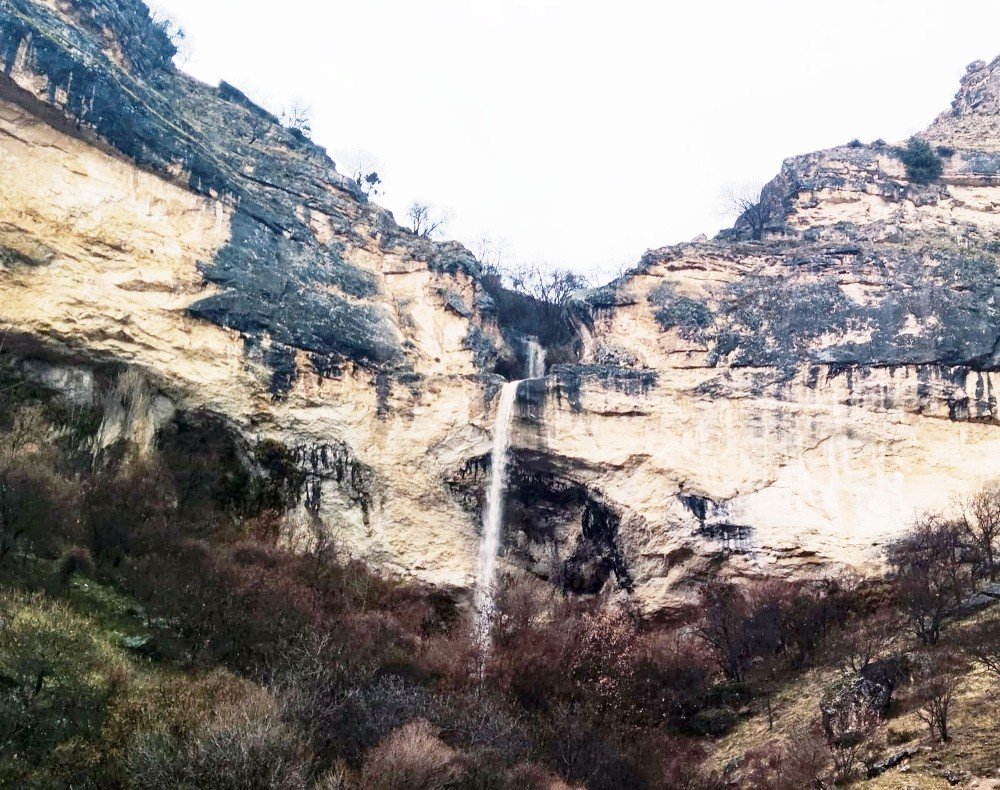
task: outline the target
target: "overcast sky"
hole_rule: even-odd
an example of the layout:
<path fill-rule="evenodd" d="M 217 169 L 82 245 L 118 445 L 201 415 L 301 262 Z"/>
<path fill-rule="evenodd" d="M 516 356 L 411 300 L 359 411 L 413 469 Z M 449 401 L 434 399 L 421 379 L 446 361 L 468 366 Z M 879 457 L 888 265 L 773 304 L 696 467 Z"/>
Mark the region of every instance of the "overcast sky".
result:
<path fill-rule="evenodd" d="M 924 128 L 948 106 L 967 63 L 1000 55 L 1000 2 L 955 0 L 947 5 L 910 0 L 839 0 L 835 2 L 703 0 L 681 4 L 640 0 L 330 0 L 160 0 L 153 4 L 181 23 L 187 34 L 183 68 L 206 82 L 230 81 L 275 112 L 299 98 L 314 109 L 313 137 L 337 159 L 343 152 L 360 148 L 376 156 L 386 189 L 379 201 L 403 220 L 408 203 L 419 198 L 451 212 L 447 235 L 473 246 L 484 235 L 505 240 L 509 258 L 591 270 L 634 263 L 645 250 L 713 233 L 726 224 L 720 196 L 731 183 L 764 182 L 776 173 L 783 158 L 860 138 L 898 140 Z"/>

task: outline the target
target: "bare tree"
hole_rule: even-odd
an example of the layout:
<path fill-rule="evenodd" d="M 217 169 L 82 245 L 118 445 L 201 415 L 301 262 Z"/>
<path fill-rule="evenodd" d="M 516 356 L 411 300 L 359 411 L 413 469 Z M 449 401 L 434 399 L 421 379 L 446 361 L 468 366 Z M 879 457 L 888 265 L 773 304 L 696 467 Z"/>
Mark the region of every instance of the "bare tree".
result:
<path fill-rule="evenodd" d="M 936 737 L 943 742 L 950 740 L 949 724 L 956 694 L 964 678 L 967 668 L 954 653 L 945 652 L 927 657 L 923 670 L 919 673 L 921 686 L 919 694 L 920 704 L 917 715 L 929 727 L 932 738 Z"/>
<path fill-rule="evenodd" d="M 995 676 L 995 680 L 1000 684 L 1000 629 L 994 621 L 987 621 L 962 634 L 962 648 L 966 655 L 976 662 L 980 664 L 989 672 Z"/>
<path fill-rule="evenodd" d="M 475 243 L 473 252 L 481 265 L 484 276 L 493 277 L 499 280 L 503 280 L 508 270 L 507 259 L 506 241 L 488 236 L 483 236 Z"/>
<path fill-rule="evenodd" d="M 846 624 L 838 640 L 838 644 L 841 663 L 841 670 L 845 675 L 852 676 L 860 675 L 864 669 L 890 651 L 898 635 L 897 623 L 889 611 L 880 611 L 873 618 Z"/>
<path fill-rule="evenodd" d="M 381 163 L 375 155 L 363 149 L 357 148 L 341 152 L 338 158 L 343 169 L 343 173 L 354 180 L 366 197 L 373 197 L 379 195 L 382 181 L 378 171 L 381 167 Z"/>
<path fill-rule="evenodd" d="M 895 590 L 900 605 L 908 615 L 917 637 L 928 646 L 938 642 L 945 618 L 961 600 L 970 583 L 971 572 L 964 558 L 963 541 L 964 526 L 960 523 L 945 521 L 934 515 L 921 519 L 908 534 L 890 544 L 887 550 L 887 558 L 895 578 Z"/>
<path fill-rule="evenodd" d="M 588 283 L 584 276 L 571 270 L 536 264 L 523 264 L 515 269 L 506 270 L 505 274 L 512 288 L 548 305 L 562 305 L 573 291 L 587 287 Z"/>
<path fill-rule="evenodd" d="M 773 217 L 773 210 L 763 194 L 763 187 L 759 184 L 750 183 L 741 185 L 734 185 L 729 188 L 724 198 L 729 212 L 736 215 L 736 228 L 745 223 L 750 230 L 753 240 L 760 240 L 767 225 Z"/>
<path fill-rule="evenodd" d="M 877 711 L 869 708 L 859 707 L 854 712 L 849 727 L 849 735 L 831 736 L 828 740 L 829 753 L 833 764 L 833 779 L 836 784 L 847 784 L 856 778 L 861 767 L 870 764 L 874 750 L 873 742 L 882 725 L 882 720 Z"/>
<path fill-rule="evenodd" d="M 248 143 L 252 145 L 265 137 L 272 127 L 272 121 L 268 118 L 262 115 L 255 113 L 250 113 L 244 126 L 244 134 Z"/>
<path fill-rule="evenodd" d="M 308 136 L 312 133 L 313 113 L 312 107 L 300 100 L 296 99 L 282 111 L 280 118 L 283 125 L 300 132 L 304 135 Z"/>
<path fill-rule="evenodd" d="M 621 279 L 633 269 L 636 265 L 634 261 L 630 259 L 623 259 L 614 263 L 610 263 L 593 267 L 586 276 L 589 282 L 595 286 L 616 281 Z"/>
<path fill-rule="evenodd" d="M 442 231 L 448 220 L 447 215 L 437 211 L 430 205 L 416 200 L 408 209 L 407 216 L 411 223 L 410 227 L 414 234 L 420 237 L 429 239 L 434 235 Z"/>
<path fill-rule="evenodd" d="M 695 633 L 710 646 L 720 669 L 727 679 L 742 683 L 746 678 L 754 652 L 745 626 L 750 616 L 749 602 L 734 584 L 722 582 L 712 582 L 703 587 L 700 593 L 702 618 L 695 628 Z"/>
<path fill-rule="evenodd" d="M 965 508 L 967 515 L 964 523 L 967 536 L 976 553 L 976 575 L 980 578 L 987 578 L 992 581 L 996 580 L 998 573 L 996 557 L 1000 543 L 1000 483 L 994 483 L 971 497 L 966 503 Z"/>

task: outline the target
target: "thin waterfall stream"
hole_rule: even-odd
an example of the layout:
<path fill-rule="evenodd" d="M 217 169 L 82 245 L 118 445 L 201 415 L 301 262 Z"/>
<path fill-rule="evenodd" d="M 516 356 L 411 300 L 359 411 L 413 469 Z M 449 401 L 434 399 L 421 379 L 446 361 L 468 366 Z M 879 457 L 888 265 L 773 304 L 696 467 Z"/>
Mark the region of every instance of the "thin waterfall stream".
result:
<path fill-rule="evenodd" d="M 477 578 L 475 594 L 475 637 L 480 647 L 485 651 L 490 647 L 490 633 L 496 612 L 496 568 L 501 542 L 506 489 L 506 474 L 514 409 L 519 385 L 524 380 L 516 380 L 503 385 L 498 398 L 490 465 L 490 474 L 483 517 L 483 528 L 477 567 Z M 527 379 L 541 378 L 545 376 L 545 350 L 534 337 L 526 340 Z"/>
<path fill-rule="evenodd" d="M 546 349 L 534 338 L 527 338 L 526 343 L 527 371 L 527 379 L 543 378 L 546 374 Z"/>
<path fill-rule="evenodd" d="M 504 384 L 499 396 L 491 457 L 489 485 L 486 494 L 486 503 L 483 515 L 483 532 L 479 551 L 477 581 L 475 597 L 476 621 L 476 638 L 481 648 L 488 649 L 490 641 L 490 632 L 496 610 L 495 581 L 497 560 L 499 552 L 503 518 L 506 470 L 513 410 L 520 380 Z"/>

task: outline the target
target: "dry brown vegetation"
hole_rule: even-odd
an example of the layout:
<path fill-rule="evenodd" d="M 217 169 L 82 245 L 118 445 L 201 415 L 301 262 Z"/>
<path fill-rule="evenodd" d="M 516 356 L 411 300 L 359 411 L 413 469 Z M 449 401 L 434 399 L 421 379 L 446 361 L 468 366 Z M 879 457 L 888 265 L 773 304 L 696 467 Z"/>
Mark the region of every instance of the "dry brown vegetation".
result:
<path fill-rule="evenodd" d="M 191 422 L 161 436 L 155 457 L 139 457 L 126 446 L 95 452 L 100 415 L 71 411 L 12 376 L 0 420 L 0 637 L 0 783 L 21 786 L 339 788 L 801 788 L 853 783 L 892 788 L 902 768 L 913 787 L 937 786 L 951 770 L 989 777 L 1000 759 L 994 698 L 1000 687 L 1000 613 L 963 614 L 956 606 L 973 588 L 995 576 L 994 556 L 983 541 L 992 519 L 994 488 L 972 501 L 961 519 L 927 518 L 889 550 L 893 578 L 878 586 L 847 578 L 814 582 L 708 583 L 688 615 L 665 625 L 648 622 L 627 607 L 565 596 L 536 581 L 505 579 L 490 653 L 479 656 L 461 603 L 429 589 L 374 575 L 321 538 L 297 555 L 278 547 L 282 510 L 295 494 L 296 472 L 280 446 L 257 447 L 258 477 L 247 475 L 245 463 L 219 426 Z M 907 754 L 874 779 L 881 760 Z"/>

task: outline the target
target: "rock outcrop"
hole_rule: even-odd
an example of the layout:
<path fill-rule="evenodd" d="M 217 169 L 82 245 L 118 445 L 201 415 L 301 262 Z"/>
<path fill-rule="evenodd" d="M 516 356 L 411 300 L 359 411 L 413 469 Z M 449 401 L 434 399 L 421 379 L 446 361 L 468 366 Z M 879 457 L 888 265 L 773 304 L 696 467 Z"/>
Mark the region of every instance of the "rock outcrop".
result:
<path fill-rule="evenodd" d="M 286 445 L 306 480 L 295 521 L 329 531 L 361 558 L 458 590 L 468 588 L 473 574 L 500 359 L 515 356 L 472 255 L 456 243 L 436 244 L 402 229 L 309 141 L 228 85 L 206 87 L 173 68 L 173 46 L 138 0 L 0 0 L 0 326 L 4 349 L 53 385 L 97 398 L 87 372 L 128 368 L 149 383 L 151 411 L 138 434 L 155 444 L 155 428 L 185 411 L 217 414 L 247 445 L 266 440 Z M 742 220 L 719 238 L 648 252 L 637 268 L 613 284 L 574 295 L 565 311 L 579 335 L 580 361 L 520 385 L 514 430 L 506 541 L 507 560 L 580 594 L 619 589 L 652 610 L 670 606 L 709 573 L 823 575 L 846 565 L 878 569 L 881 548 L 921 510 L 939 508 L 1000 474 L 1000 429 L 995 388 L 1000 382 L 1000 127 L 1000 63 L 972 65 L 954 104 L 925 134 L 943 159 L 943 177 L 930 185 L 913 184 L 892 145 L 857 143 L 789 160 L 764 192 L 764 224 Z"/>
<path fill-rule="evenodd" d="M 884 545 L 922 511 L 949 508 L 954 500 L 1000 474 L 997 386 L 1000 382 L 1000 246 L 996 241 L 1000 187 L 995 119 L 1000 111 L 1000 61 L 971 66 L 950 114 L 941 115 L 926 134 L 942 159 L 943 177 L 928 186 L 910 182 L 896 146 L 857 143 L 788 160 L 762 194 L 764 227 L 753 227 L 746 216 L 720 238 L 651 251 L 633 272 L 608 286 L 574 295 L 570 310 L 583 338 L 585 367 L 560 369 L 550 380 L 536 433 L 525 432 L 520 442 L 562 474 L 585 481 L 619 517 L 618 546 L 630 579 L 646 600 L 667 603 L 684 581 L 714 573 L 722 560 L 731 572 L 795 575 L 832 573 L 841 564 L 876 570 Z"/>

